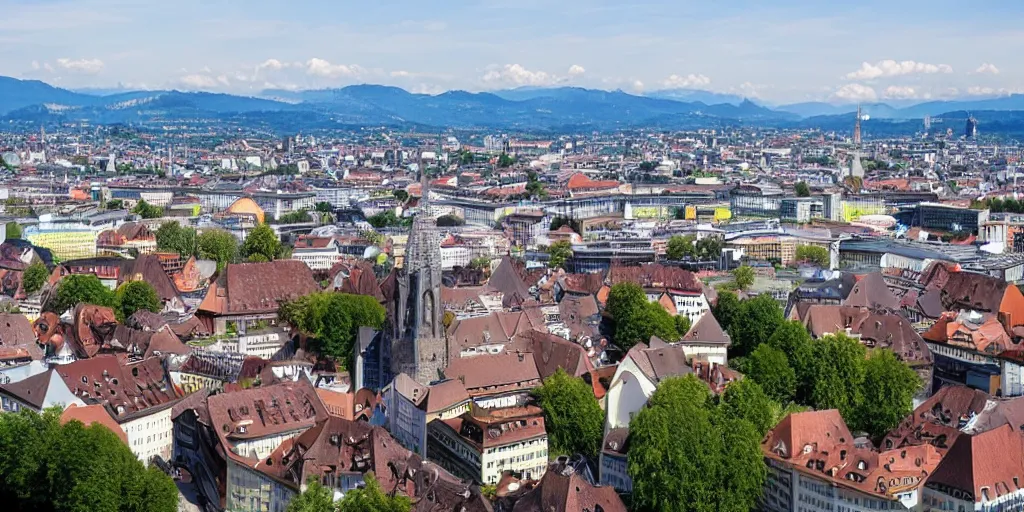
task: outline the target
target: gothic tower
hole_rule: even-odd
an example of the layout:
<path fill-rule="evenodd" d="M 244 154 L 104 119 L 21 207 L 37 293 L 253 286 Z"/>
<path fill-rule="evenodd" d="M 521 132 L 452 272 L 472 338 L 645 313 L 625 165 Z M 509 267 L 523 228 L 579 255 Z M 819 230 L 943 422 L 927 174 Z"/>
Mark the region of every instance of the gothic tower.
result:
<path fill-rule="evenodd" d="M 404 372 L 425 385 L 439 379 L 441 370 L 446 367 L 448 358 L 441 299 L 442 272 L 441 268 L 440 237 L 429 203 L 428 184 L 424 173 L 422 180 L 422 197 L 420 203 L 420 210 L 417 214 L 407 243 L 403 269 L 399 277 L 399 291 L 396 312 L 399 334 L 393 341 L 393 364 L 395 372 Z"/>

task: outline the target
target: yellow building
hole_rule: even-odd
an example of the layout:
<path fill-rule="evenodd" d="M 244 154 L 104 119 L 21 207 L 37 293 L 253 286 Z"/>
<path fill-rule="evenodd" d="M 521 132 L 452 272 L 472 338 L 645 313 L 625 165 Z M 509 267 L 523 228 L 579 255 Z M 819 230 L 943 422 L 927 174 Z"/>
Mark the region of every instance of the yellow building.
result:
<path fill-rule="evenodd" d="M 224 213 L 240 216 L 250 216 L 255 218 L 257 223 L 261 224 L 265 222 L 265 212 L 253 199 L 246 197 L 240 198 L 230 205 Z"/>
<path fill-rule="evenodd" d="M 61 261 L 94 257 L 96 253 L 96 245 L 99 232 L 88 226 L 77 224 L 68 225 L 58 224 L 47 225 L 41 224 L 37 226 L 29 226 L 24 231 L 24 238 L 34 245 L 50 250 L 55 258 Z"/>

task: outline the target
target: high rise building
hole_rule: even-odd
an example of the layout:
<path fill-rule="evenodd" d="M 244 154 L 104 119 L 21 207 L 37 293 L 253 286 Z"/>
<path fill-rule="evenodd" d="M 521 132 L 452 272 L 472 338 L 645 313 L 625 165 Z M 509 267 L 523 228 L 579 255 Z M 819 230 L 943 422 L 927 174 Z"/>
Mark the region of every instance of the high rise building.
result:
<path fill-rule="evenodd" d="M 977 134 L 977 129 L 978 123 L 977 119 L 972 116 L 974 115 L 969 115 L 966 123 L 965 132 L 965 137 L 969 139 L 975 138 Z"/>
<path fill-rule="evenodd" d="M 931 119 L 930 115 L 925 115 L 924 118 L 924 131 L 926 132 L 930 131 L 931 125 Z"/>

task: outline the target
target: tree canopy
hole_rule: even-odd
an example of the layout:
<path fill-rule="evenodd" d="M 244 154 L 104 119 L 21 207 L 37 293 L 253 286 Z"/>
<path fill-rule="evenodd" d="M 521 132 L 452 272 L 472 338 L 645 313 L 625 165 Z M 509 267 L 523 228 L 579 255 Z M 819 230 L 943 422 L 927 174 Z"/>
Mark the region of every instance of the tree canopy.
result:
<path fill-rule="evenodd" d="M 140 216 L 144 219 L 148 219 L 159 218 L 164 216 L 164 209 L 150 204 L 143 199 L 138 202 L 131 212 Z"/>
<path fill-rule="evenodd" d="M 307 490 L 292 500 L 287 508 L 287 512 L 409 512 L 412 505 L 409 498 L 401 495 L 391 496 L 385 492 L 372 473 L 367 473 L 364 477 L 365 487 L 347 490 L 339 502 L 333 502 L 333 491 L 314 481 L 308 485 Z"/>
<path fill-rule="evenodd" d="M 724 243 L 723 239 L 715 236 L 708 236 L 701 239 L 696 242 L 696 247 L 699 259 L 703 261 L 717 261 L 720 259 L 722 250 Z"/>
<path fill-rule="evenodd" d="M 175 252 L 179 254 L 184 260 L 194 255 L 196 251 L 196 233 L 195 229 L 189 227 L 183 226 L 177 222 L 171 221 L 162 224 L 157 230 L 155 234 L 158 249 L 162 251 Z"/>
<path fill-rule="evenodd" d="M 551 453 L 568 455 L 583 454 L 594 460 L 599 454 L 602 441 L 604 414 L 593 393 L 593 388 L 581 379 L 569 375 L 560 367 L 556 373 L 546 379 L 541 387 L 536 388 L 533 392 L 544 412 L 545 421 Z"/>
<path fill-rule="evenodd" d="M 738 356 L 745 356 L 749 354 L 761 344 L 766 342 L 784 321 L 783 313 L 779 305 L 772 296 L 764 294 L 749 300 L 741 301 L 737 316 L 731 320 L 729 331 L 732 343 L 731 350 Z M 720 295 L 719 301 L 723 300 Z"/>
<path fill-rule="evenodd" d="M 733 276 L 738 289 L 745 290 L 754 284 L 755 274 L 752 268 L 744 264 L 733 271 Z"/>
<path fill-rule="evenodd" d="M 845 419 L 853 420 L 863 397 L 863 386 L 865 378 L 864 363 L 866 350 L 859 341 L 841 333 L 825 336 L 812 342 L 812 371 L 808 374 L 812 375 L 810 405 L 817 409 L 838 409 Z"/>
<path fill-rule="evenodd" d="M 198 257 L 204 259 L 213 260 L 217 262 L 217 272 L 220 273 L 224 270 L 227 264 L 237 262 L 240 250 L 237 238 L 228 231 L 220 229 L 204 230 L 196 239 Z"/>
<path fill-rule="evenodd" d="M 867 432 L 877 438 L 894 428 L 913 411 L 913 397 L 922 385 L 920 378 L 910 367 L 898 360 L 892 351 L 885 349 L 877 349 L 870 352 L 869 357 L 864 362 L 864 375 L 862 399 L 853 423 L 856 427 Z"/>
<path fill-rule="evenodd" d="M 794 188 L 796 193 L 797 197 L 810 197 L 811 193 L 809 186 L 806 182 L 801 181 L 796 183 Z"/>
<path fill-rule="evenodd" d="M 441 227 L 451 227 L 460 226 L 464 225 L 465 221 L 461 218 L 455 215 L 450 214 L 438 217 L 435 222 L 436 226 Z"/>
<path fill-rule="evenodd" d="M 745 378 L 728 384 L 720 399 L 720 407 L 727 416 L 748 420 L 756 428 L 759 436 L 763 436 L 777 423 L 776 412 L 777 403 L 770 398 L 756 381 L 750 378 Z"/>
<path fill-rule="evenodd" d="M 46 266 L 41 261 L 36 261 L 27 267 L 24 272 L 22 278 L 22 285 L 25 292 L 30 295 L 42 289 L 50 276 L 50 272 Z"/>
<path fill-rule="evenodd" d="M 727 291 L 722 291 L 718 293 L 718 298 L 716 303 L 712 310 L 712 314 L 724 331 L 729 332 L 734 321 L 739 314 L 741 306 L 741 302 L 735 293 Z"/>
<path fill-rule="evenodd" d="M 747 376 L 760 384 L 767 396 L 782 403 L 787 403 L 795 396 L 797 383 L 795 371 L 789 364 L 786 354 L 780 350 L 766 343 L 757 347 L 749 356 L 746 364 Z"/>
<path fill-rule="evenodd" d="M 746 512 L 755 508 L 767 474 L 760 448 L 760 433 L 749 420 L 732 415 L 732 409 L 714 407 L 707 386 L 692 375 L 664 380 L 649 399 L 649 406 L 641 410 L 630 423 L 630 449 L 628 455 L 627 470 L 633 481 L 633 507 L 640 511 L 690 511 L 713 512 L 717 511 Z"/>
<path fill-rule="evenodd" d="M 73 421 L 60 425 L 60 409 L 46 410 L 42 415 L 26 410 L 16 413 L 0 414 L 0 501 L 13 510 L 46 510 L 58 512 L 176 512 L 178 504 L 178 492 L 173 480 L 154 466 L 146 468 L 115 434 L 102 425 L 84 426 L 81 422 Z"/>
<path fill-rule="evenodd" d="M 21 239 L 23 236 L 23 232 L 20 226 L 15 221 L 11 221 L 6 223 L 5 228 L 6 228 L 6 232 L 5 239 Z"/>
<path fill-rule="evenodd" d="M 610 288 L 607 310 L 614 320 L 614 341 L 622 350 L 627 350 L 638 343 L 647 343 L 652 336 L 657 336 L 666 341 L 676 341 L 682 336 L 677 329 L 675 319 L 656 302 L 649 302 L 642 288 L 635 283 L 619 283 Z"/>
<path fill-rule="evenodd" d="M 550 245 L 546 251 L 549 255 L 549 260 L 548 264 L 550 268 L 562 268 L 569 259 L 573 257 L 573 252 L 571 244 L 567 241 L 559 241 Z"/>
<path fill-rule="evenodd" d="M 148 283 L 144 281 L 132 281 L 123 284 L 118 288 L 115 294 L 115 311 L 118 321 L 123 323 L 135 313 L 140 310 L 145 310 L 157 313 L 164 309 L 159 297 L 153 287 Z"/>
<path fill-rule="evenodd" d="M 827 269 L 831 267 L 831 258 L 828 250 L 822 247 L 809 245 L 801 245 L 796 248 L 795 255 L 795 260 L 802 262 L 811 263 L 819 267 Z"/>
<path fill-rule="evenodd" d="M 398 227 L 411 225 L 413 219 L 409 218 L 402 218 L 398 217 L 394 210 L 387 210 L 370 217 L 366 220 L 375 228 Z"/>
<path fill-rule="evenodd" d="M 360 327 L 383 328 L 386 317 L 386 311 L 373 297 L 332 292 L 318 292 L 281 305 L 279 314 L 281 319 L 286 321 L 301 331 L 311 336 L 310 348 L 322 355 L 331 358 L 349 369 L 354 358 L 354 348 Z"/>
<path fill-rule="evenodd" d="M 331 203 L 324 201 L 320 202 L 316 202 L 314 206 L 315 211 L 323 213 L 331 213 L 335 210 Z"/>
<path fill-rule="evenodd" d="M 89 274 L 85 275 L 72 275 L 64 277 L 58 284 L 56 295 L 50 300 L 46 307 L 47 310 L 60 314 L 82 303 L 111 307 L 116 306 L 116 298 L 113 292 L 104 285 L 95 275 Z"/>
<path fill-rule="evenodd" d="M 250 261 L 272 261 L 277 258 L 281 247 L 281 242 L 274 230 L 268 225 L 264 223 L 258 225 L 249 232 L 244 241 L 241 248 L 241 254 Z"/>
<path fill-rule="evenodd" d="M 692 258 L 697 256 L 696 237 L 692 235 L 680 236 L 682 235 L 674 235 L 667 241 L 666 256 L 669 260 L 675 261 L 679 261 L 688 257 Z"/>

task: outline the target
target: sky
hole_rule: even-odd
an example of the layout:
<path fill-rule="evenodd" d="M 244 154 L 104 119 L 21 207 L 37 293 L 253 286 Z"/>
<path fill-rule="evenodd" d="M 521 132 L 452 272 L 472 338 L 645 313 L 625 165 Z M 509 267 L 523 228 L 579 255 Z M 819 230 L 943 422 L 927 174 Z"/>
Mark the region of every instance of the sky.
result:
<path fill-rule="evenodd" d="M 571 86 L 642 93 L 683 87 L 735 94 L 772 104 L 812 101 L 839 103 L 922 100 L 990 96 L 1024 92 L 1024 70 L 1017 64 L 1024 53 L 1024 2 L 1005 0 L 983 2 L 898 0 L 846 2 L 795 0 L 709 2 L 682 0 L 471 0 L 358 2 L 341 0 L 0 0 L 0 75 L 40 80 L 65 88 L 200 90 L 255 95 L 266 89 L 318 89 L 365 83 L 395 85 L 420 94 L 453 90 L 484 91 L 529 86 Z"/>

